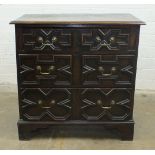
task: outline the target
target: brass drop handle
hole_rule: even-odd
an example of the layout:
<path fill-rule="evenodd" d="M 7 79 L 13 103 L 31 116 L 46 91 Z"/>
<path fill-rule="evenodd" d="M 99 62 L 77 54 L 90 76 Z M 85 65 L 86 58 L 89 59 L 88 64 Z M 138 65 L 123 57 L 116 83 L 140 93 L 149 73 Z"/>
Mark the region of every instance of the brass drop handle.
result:
<path fill-rule="evenodd" d="M 101 72 L 102 76 L 110 76 L 116 71 L 116 67 L 112 67 L 111 70 L 112 71 L 108 74 L 103 72 L 106 70 L 101 66 L 99 66 L 98 69 L 99 72 Z"/>
<path fill-rule="evenodd" d="M 109 104 L 114 105 L 116 104 L 115 100 L 111 100 L 111 103 Z"/>
<path fill-rule="evenodd" d="M 111 109 L 111 106 L 103 106 L 103 102 L 99 99 L 98 101 L 97 99 L 97 103 L 96 101 L 97 105 L 101 106 L 102 109 Z"/>
<path fill-rule="evenodd" d="M 53 105 L 57 102 L 55 100 L 51 100 L 50 104 Z"/>
<path fill-rule="evenodd" d="M 97 105 L 101 105 L 100 106 L 102 105 L 102 101 L 101 100 L 97 100 Z"/>
<path fill-rule="evenodd" d="M 104 72 L 104 68 L 101 66 L 99 66 L 98 69 L 99 72 Z"/>
<path fill-rule="evenodd" d="M 39 43 L 43 43 L 43 37 L 39 36 L 37 39 L 37 40 Z"/>
<path fill-rule="evenodd" d="M 48 105 L 46 106 L 43 105 L 43 101 L 42 100 L 38 100 L 38 103 L 42 108 L 47 109 L 51 108 L 52 105 L 55 105 L 56 101 L 55 100 L 51 100 L 50 105 L 49 103 L 49 107 Z"/>
<path fill-rule="evenodd" d="M 42 100 L 38 100 L 38 104 L 41 105 L 43 104 Z"/>
<path fill-rule="evenodd" d="M 43 75 L 47 75 L 51 74 L 51 71 L 52 73 L 55 69 L 55 66 L 51 66 L 48 68 L 48 72 L 44 72 L 40 71 L 42 70 L 41 66 L 37 66 L 36 68 L 39 73 Z"/>
<path fill-rule="evenodd" d="M 95 38 L 97 42 L 100 42 L 101 40 L 100 36 L 96 36 L 96 38 Z"/>
<path fill-rule="evenodd" d="M 55 36 L 52 37 L 52 42 L 55 42 L 59 39 Z"/>
<path fill-rule="evenodd" d="M 116 37 L 111 37 L 110 40 L 111 43 L 114 43 L 116 39 L 114 38 Z"/>

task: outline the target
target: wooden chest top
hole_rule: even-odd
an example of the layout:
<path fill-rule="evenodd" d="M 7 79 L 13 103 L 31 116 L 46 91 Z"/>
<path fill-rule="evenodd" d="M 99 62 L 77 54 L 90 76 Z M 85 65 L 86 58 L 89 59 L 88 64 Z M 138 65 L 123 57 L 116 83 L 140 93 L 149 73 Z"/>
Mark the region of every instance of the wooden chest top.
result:
<path fill-rule="evenodd" d="M 25 14 L 19 18 L 10 22 L 10 24 L 105 24 L 128 25 L 144 25 L 145 23 L 137 18 L 130 14 Z"/>

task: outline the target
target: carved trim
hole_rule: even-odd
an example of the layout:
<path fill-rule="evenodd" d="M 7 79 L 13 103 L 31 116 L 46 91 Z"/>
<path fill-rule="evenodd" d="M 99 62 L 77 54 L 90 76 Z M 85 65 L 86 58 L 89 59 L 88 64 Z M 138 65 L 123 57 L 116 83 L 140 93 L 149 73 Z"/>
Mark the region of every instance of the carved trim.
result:
<path fill-rule="evenodd" d="M 42 51 L 47 47 L 48 47 L 53 50 L 59 51 L 63 50 L 63 46 L 71 46 L 71 32 L 65 32 L 65 30 L 63 29 L 31 29 L 30 32 L 26 33 L 23 34 L 24 42 L 24 46 L 31 46 L 33 50 L 38 51 Z M 40 42 L 41 43 L 37 42 L 37 38 L 33 38 L 38 36 L 38 37 L 42 37 L 42 41 Z M 54 37 L 57 38 L 56 40 L 50 38 Z M 63 40 L 62 42 L 62 38 L 65 37 L 65 41 Z"/>
<path fill-rule="evenodd" d="M 45 89 L 37 88 L 26 88 L 21 91 L 22 100 L 22 104 L 21 106 L 23 111 L 23 115 L 26 119 L 31 120 L 41 120 L 46 116 L 47 116 L 53 120 L 65 120 L 71 116 L 71 110 L 72 108 L 70 103 L 71 101 L 71 93 L 68 89 L 64 88 L 65 89 L 60 89 L 48 88 L 44 90 Z M 39 106 L 38 102 L 36 100 L 35 102 L 30 100 L 29 98 L 25 98 L 25 94 L 30 92 L 28 91 L 30 90 L 34 90 L 39 92 L 44 96 L 43 99 L 50 96 L 50 95 L 53 91 L 58 90 L 62 91 L 68 95 L 68 97 L 67 98 L 62 100 L 58 102 L 55 102 L 55 104 L 46 108 L 43 106 Z M 66 114 L 63 116 L 57 116 L 53 114 L 52 109 L 55 108 L 53 109 L 57 108 L 54 106 L 58 106 L 66 109 Z M 32 114 L 31 116 L 28 112 L 30 108 L 31 109 L 32 105 L 33 107 L 34 105 L 37 110 L 39 108 L 41 111 L 40 115 L 35 116 Z"/>
<path fill-rule="evenodd" d="M 81 114 L 85 119 L 90 120 L 94 120 L 96 121 L 101 119 L 105 116 L 109 118 L 108 119 L 115 121 L 116 120 L 120 120 L 120 121 L 124 120 L 130 115 L 131 107 L 129 105 L 131 101 L 131 95 L 130 91 L 127 89 L 114 89 L 116 88 L 109 89 L 107 92 L 107 89 L 103 89 L 97 88 L 92 89 L 86 88 L 88 89 L 84 89 L 81 93 L 82 102 L 85 105 L 81 106 Z M 86 97 L 87 98 L 83 98 L 83 97 L 89 90 L 94 91 L 96 90 L 100 92 L 107 99 L 111 100 L 111 96 L 110 95 L 116 90 L 122 90 L 128 93 L 130 95 L 125 99 L 121 100 L 114 103 L 109 103 L 109 106 L 107 106 L 111 108 L 104 108 L 104 100 L 103 102 L 103 106 L 98 104 L 97 102 L 94 102 L 90 99 Z M 129 111 L 126 113 L 126 112 L 122 115 L 118 116 L 114 116 L 111 111 L 113 110 L 113 106 L 116 106 L 117 108 L 126 109 L 125 111 Z M 94 110 L 94 107 L 98 107 L 99 108 L 101 112 L 96 115 L 92 116 L 87 113 L 87 111 L 89 108 L 93 108 Z M 129 96 L 130 98 L 128 98 Z"/>
<path fill-rule="evenodd" d="M 81 38 L 82 44 L 82 46 L 89 46 L 91 52 L 92 51 L 99 51 L 102 47 L 106 47 L 109 51 L 117 50 L 117 51 L 121 49 L 121 46 L 128 46 L 129 38 L 129 33 L 122 33 L 122 29 L 96 29 L 92 30 L 88 30 L 88 32 L 85 32 L 81 34 L 82 36 L 82 40 Z M 113 40 L 113 42 L 111 38 L 115 38 Z M 120 39 L 121 41 L 118 40 Z M 125 40 L 126 38 L 126 42 Z M 115 45 L 114 43 L 115 41 Z"/>

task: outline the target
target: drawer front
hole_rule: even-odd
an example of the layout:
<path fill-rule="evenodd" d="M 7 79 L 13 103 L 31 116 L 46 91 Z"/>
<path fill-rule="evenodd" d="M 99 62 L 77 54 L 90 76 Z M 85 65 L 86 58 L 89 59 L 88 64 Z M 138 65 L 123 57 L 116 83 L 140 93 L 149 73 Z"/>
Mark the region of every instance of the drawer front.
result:
<path fill-rule="evenodd" d="M 81 95 L 80 100 L 81 98 L 80 111 L 80 119 L 91 121 L 116 121 L 123 121 L 129 119 L 130 119 L 132 112 L 133 98 L 131 89 L 122 88 L 118 89 L 113 88 L 111 89 L 107 89 L 93 88 L 95 89 L 89 88 L 91 89 L 85 88 L 87 89 L 82 89 L 80 95 Z"/>
<path fill-rule="evenodd" d="M 132 55 L 118 55 L 114 56 L 110 55 L 82 55 L 82 75 L 81 82 L 82 86 L 87 87 L 130 87 L 134 85 L 135 75 L 135 62 L 136 57 Z"/>
<path fill-rule="evenodd" d="M 20 103 L 21 115 L 22 119 L 26 120 L 35 121 L 46 121 L 50 120 L 57 121 L 62 121 L 67 120 L 72 118 L 72 108 L 73 104 L 72 99 L 72 90 L 63 88 L 65 89 L 43 88 L 23 88 L 25 89 L 21 89 L 20 99 Z"/>
<path fill-rule="evenodd" d="M 133 27 L 122 28 L 120 27 L 108 27 L 106 28 L 102 28 L 86 29 L 82 29 L 80 30 L 81 38 L 81 43 L 80 47 L 81 52 L 85 53 L 86 54 L 121 54 L 131 53 L 133 54 L 137 52 L 138 40 L 138 38 L 139 28 Z"/>
<path fill-rule="evenodd" d="M 70 29 L 66 29 L 46 28 L 27 28 L 27 27 L 22 29 L 22 34 L 21 39 L 22 41 L 21 46 L 22 44 L 21 49 L 19 52 L 20 53 L 43 53 L 41 54 L 48 53 L 67 53 L 71 52 L 70 50 L 72 47 L 72 30 Z"/>
<path fill-rule="evenodd" d="M 47 87 L 52 87 L 52 86 L 56 87 L 63 86 L 68 87 L 66 86 L 71 86 L 72 82 L 72 56 L 70 55 L 24 55 L 24 54 L 18 56 L 19 62 L 18 62 L 19 82 L 21 86 L 26 87 L 24 86 Z"/>

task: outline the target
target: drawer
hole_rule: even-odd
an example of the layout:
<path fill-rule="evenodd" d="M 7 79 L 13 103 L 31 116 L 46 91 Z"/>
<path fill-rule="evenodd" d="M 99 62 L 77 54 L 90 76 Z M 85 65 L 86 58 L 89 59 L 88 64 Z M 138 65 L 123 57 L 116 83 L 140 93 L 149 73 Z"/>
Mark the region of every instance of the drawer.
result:
<path fill-rule="evenodd" d="M 23 120 L 38 121 L 50 121 L 48 120 L 57 121 L 62 121 L 67 120 L 72 118 L 72 109 L 73 105 L 72 98 L 72 90 L 63 88 L 65 89 L 59 88 L 60 89 L 48 88 L 21 88 L 20 91 L 20 102 L 21 116 Z"/>
<path fill-rule="evenodd" d="M 80 31 L 81 39 L 80 51 L 83 53 L 88 54 L 123 54 L 130 53 L 134 54 L 137 52 L 138 42 L 138 38 L 139 28 L 135 27 L 112 27 L 108 26 L 104 28 L 85 29 L 81 29 Z"/>
<path fill-rule="evenodd" d="M 49 53 L 69 53 L 72 51 L 70 50 L 72 47 L 72 30 L 63 28 L 64 29 L 48 28 L 38 28 L 24 27 L 23 29 L 22 27 L 21 42 L 21 48 L 19 51 L 19 53 L 28 53 L 26 54 L 33 53 L 42 53 L 40 54 Z"/>
<path fill-rule="evenodd" d="M 73 120 L 94 121 L 125 121 L 131 119 L 133 106 L 133 89 L 123 88 L 81 88 L 77 89 L 59 88 L 20 88 L 20 100 L 19 104 L 20 108 L 20 116 L 23 120 L 36 121 L 66 121 Z"/>
<path fill-rule="evenodd" d="M 55 87 L 64 86 L 66 87 L 71 85 L 72 83 L 72 56 L 70 55 L 37 55 L 35 54 L 29 55 L 22 54 L 18 56 L 18 66 L 19 84 L 24 87 L 28 86 L 34 87 L 32 86 L 39 87 Z"/>
<path fill-rule="evenodd" d="M 98 88 L 91 89 L 93 88 L 87 88 L 85 89 L 81 89 L 80 94 L 81 97 L 79 98 L 81 99 L 80 106 L 80 119 L 84 120 L 93 121 L 118 121 L 123 121 L 129 119 L 131 119 L 133 103 L 133 94 L 132 89 L 122 88 L 117 89 L 115 88 L 109 89 L 111 88 L 106 88 L 102 89 Z"/>
<path fill-rule="evenodd" d="M 136 57 L 133 55 L 82 55 L 82 70 L 81 81 L 82 87 L 129 87 L 134 86 L 135 77 L 136 67 Z"/>

